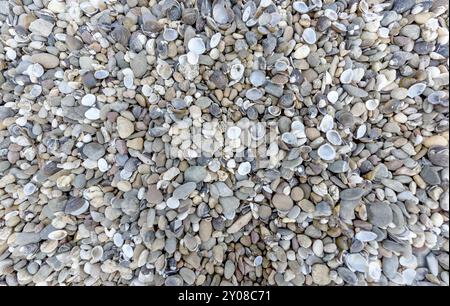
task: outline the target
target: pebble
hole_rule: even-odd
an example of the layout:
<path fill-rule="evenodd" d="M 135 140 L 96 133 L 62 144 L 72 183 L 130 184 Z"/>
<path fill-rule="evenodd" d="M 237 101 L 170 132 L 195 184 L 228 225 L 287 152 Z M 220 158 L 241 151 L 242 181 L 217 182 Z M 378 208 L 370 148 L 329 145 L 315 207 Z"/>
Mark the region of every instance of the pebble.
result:
<path fill-rule="evenodd" d="M 29 1 L 0 1 L 0 22 L 2 26 L 2 49 L 0 83 L 0 217 L 0 285 L 149 286 L 241 286 L 246 285 L 277 286 L 391 286 L 448 285 L 449 136 L 448 131 L 448 5 L 444 0 L 428 1 L 405 0 L 383 1 L 189 1 L 83 1 L 73 11 L 61 0 Z"/>

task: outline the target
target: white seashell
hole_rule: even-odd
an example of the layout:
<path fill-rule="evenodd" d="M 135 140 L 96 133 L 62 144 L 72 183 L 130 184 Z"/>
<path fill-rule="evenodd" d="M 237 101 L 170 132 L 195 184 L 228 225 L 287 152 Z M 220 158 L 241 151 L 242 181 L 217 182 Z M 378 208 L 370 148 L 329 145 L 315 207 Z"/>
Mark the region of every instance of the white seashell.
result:
<path fill-rule="evenodd" d="M 100 118 L 100 110 L 96 108 L 91 108 L 87 110 L 84 115 L 85 115 L 86 118 L 90 120 L 96 120 Z"/>
<path fill-rule="evenodd" d="M 291 125 L 292 134 L 298 138 L 304 138 L 306 137 L 304 124 L 300 121 L 293 121 Z"/>
<path fill-rule="evenodd" d="M 347 255 L 344 260 L 347 266 L 351 271 L 356 272 L 354 271 L 366 273 L 368 266 L 368 264 L 367 259 L 362 256 L 361 254 L 357 253 L 353 253 Z"/>
<path fill-rule="evenodd" d="M 352 70 L 352 75 L 353 73 L 352 80 L 354 82 L 360 82 L 363 77 L 365 72 L 363 68 L 357 68 Z"/>
<path fill-rule="evenodd" d="M 63 239 L 67 236 L 67 232 L 64 230 L 57 230 L 48 234 L 48 238 L 51 240 L 53 240 L 58 241 Z"/>
<path fill-rule="evenodd" d="M 326 132 L 326 137 L 329 142 L 334 145 L 338 146 L 342 144 L 342 139 L 340 135 L 337 131 L 333 130 L 330 130 Z"/>
<path fill-rule="evenodd" d="M 241 64 L 234 64 L 233 66 L 232 64 L 230 71 L 230 75 L 233 80 L 237 81 L 241 79 L 244 73 L 244 66 Z"/>
<path fill-rule="evenodd" d="M 188 50 L 198 55 L 201 54 L 203 54 L 206 50 L 205 44 L 204 43 L 202 39 L 198 37 L 193 37 L 188 43 Z"/>
<path fill-rule="evenodd" d="M 215 33 L 215 34 L 211 36 L 210 42 L 210 46 L 211 48 L 215 48 L 220 43 L 221 37 L 221 33 Z"/>
<path fill-rule="evenodd" d="M 354 138 L 358 139 L 362 138 L 366 133 L 367 132 L 367 128 L 366 125 L 362 124 L 364 125 L 360 125 L 357 130 L 356 137 Z"/>
<path fill-rule="evenodd" d="M 427 99 L 429 103 L 434 105 L 439 104 L 444 104 L 447 99 L 448 102 L 448 96 L 446 99 L 446 93 L 443 91 L 438 91 L 434 92 L 427 97 Z"/>
<path fill-rule="evenodd" d="M 174 29 L 170 28 L 166 28 L 163 33 L 163 37 L 166 41 L 171 42 L 169 41 L 174 41 L 176 40 L 178 36 L 178 32 Z"/>
<path fill-rule="evenodd" d="M 251 84 L 256 87 L 261 86 L 266 83 L 266 75 L 264 71 L 260 70 L 254 70 L 250 75 L 249 79 Z"/>
<path fill-rule="evenodd" d="M 319 126 L 319 130 L 323 132 L 326 132 L 332 129 L 334 125 L 334 122 L 333 117 L 327 114 L 322 118 L 320 125 Z"/>
<path fill-rule="evenodd" d="M 369 263 L 367 273 L 374 281 L 379 281 L 379 280 L 381 276 L 381 267 L 379 263 L 374 261 L 373 261 Z"/>
<path fill-rule="evenodd" d="M 180 205 L 179 199 L 172 197 L 171 197 L 167 199 L 166 203 L 169 208 L 174 209 L 178 208 Z"/>
<path fill-rule="evenodd" d="M 378 108 L 379 104 L 379 100 L 375 99 L 370 99 L 365 102 L 365 107 L 366 105 L 367 110 L 372 111 L 373 111 Z"/>
<path fill-rule="evenodd" d="M 134 87 L 134 80 L 133 76 L 128 74 L 124 76 L 124 85 L 126 88 L 131 89 Z"/>
<path fill-rule="evenodd" d="M 325 9 L 324 13 L 324 17 L 325 16 L 332 21 L 337 21 L 338 17 L 338 15 L 334 10 L 330 9 Z"/>
<path fill-rule="evenodd" d="M 314 44 L 317 40 L 317 36 L 315 30 L 312 28 L 307 28 L 303 30 L 302 37 L 307 44 Z"/>
<path fill-rule="evenodd" d="M 191 51 L 190 50 L 187 54 L 187 60 L 190 65 L 196 65 L 198 63 L 199 59 L 199 55 Z"/>
<path fill-rule="evenodd" d="M 260 89 L 254 88 L 252 88 L 246 91 L 246 98 L 252 101 L 258 100 L 263 97 L 263 93 Z"/>
<path fill-rule="evenodd" d="M 245 175 L 249 174 L 251 170 L 251 166 L 250 162 L 244 162 L 239 165 L 237 172 L 241 175 Z"/>
<path fill-rule="evenodd" d="M 362 242 L 367 242 L 375 240 L 377 238 L 377 234 L 374 233 L 369 231 L 359 231 L 355 236 L 355 238 Z"/>
<path fill-rule="evenodd" d="M 405 269 L 402 273 L 402 277 L 405 284 L 407 285 L 411 285 L 413 284 L 416 277 L 417 272 L 413 269 L 409 268 L 410 269 Z"/>
<path fill-rule="evenodd" d="M 292 5 L 292 6 L 294 9 L 296 11 L 302 14 L 304 14 L 308 12 L 309 10 L 308 6 L 302 1 L 295 1 Z"/>
<path fill-rule="evenodd" d="M 164 79 L 169 79 L 172 74 L 173 70 L 172 69 L 168 63 L 162 60 L 160 60 L 157 65 L 156 70 L 159 76 L 160 76 Z M 188 61 L 189 59 L 189 54 L 188 56 Z"/>
<path fill-rule="evenodd" d="M 337 102 L 339 98 L 339 95 L 337 91 L 331 91 L 327 94 L 327 98 L 329 102 L 333 104 Z"/>
<path fill-rule="evenodd" d="M 34 185 L 34 184 L 30 182 L 28 183 L 24 186 L 23 191 L 26 196 L 28 196 L 34 193 L 37 189 L 36 185 Z"/>
<path fill-rule="evenodd" d="M 228 127 L 227 133 L 227 137 L 232 140 L 237 139 L 240 137 L 241 133 L 241 128 L 237 127 L 238 126 L 234 126 L 229 128 Z"/>
<path fill-rule="evenodd" d="M 334 160 L 336 156 L 336 152 L 334 148 L 329 144 L 328 145 L 327 143 L 320 146 L 317 151 L 318 154 L 321 159 L 328 161 Z"/>
<path fill-rule="evenodd" d="M 347 69 L 342 72 L 340 76 L 340 82 L 343 84 L 348 84 L 352 82 L 353 76 L 353 70 L 351 69 Z"/>
<path fill-rule="evenodd" d="M 93 263 L 98 262 L 102 259 L 104 252 L 102 246 L 98 245 L 91 249 L 91 258 L 90 262 Z"/>
<path fill-rule="evenodd" d="M 424 92 L 426 88 L 426 84 L 422 83 L 418 83 L 413 85 L 408 89 L 408 95 L 410 98 L 414 98 L 420 95 Z"/>

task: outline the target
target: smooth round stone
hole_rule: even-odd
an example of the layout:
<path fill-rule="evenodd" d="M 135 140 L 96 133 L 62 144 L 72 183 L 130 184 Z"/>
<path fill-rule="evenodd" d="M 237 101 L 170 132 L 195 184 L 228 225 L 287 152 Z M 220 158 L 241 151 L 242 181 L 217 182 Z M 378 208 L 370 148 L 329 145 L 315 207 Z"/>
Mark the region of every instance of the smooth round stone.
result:
<path fill-rule="evenodd" d="M 88 159 L 97 161 L 99 159 L 105 155 L 105 148 L 101 144 L 93 142 L 84 145 L 82 150 L 84 155 L 86 155 Z"/>
<path fill-rule="evenodd" d="M 191 182 L 198 183 L 203 181 L 206 177 L 208 173 L 206 169 L 204 167 L 200 166 L 190 166 L 184 173 L 184 178 L 186 182 Z"/>
<path fill-rule="evenodd" d="M 133 134 L 134 132 L 134 124 L 128 119 L 124 117 L 120 116 L 117 119 L 117 129 L 118 133 L 121 138 L 126 138 Z"/>
<path fill-rule="evenodd" d="M 312 268 L 311 275 L 314 283 L 320 286 L 324 286 L 329 285 L 331 281 L 330 274 L 330 270 L 327 265 L 321 264 L 316 264 L 312 266 Z"/>
<path fill-rule="evenodd" d="M 280 193 L 276 193 L 272 198 L 272 203 L 275 207 L 276 208 L 281 211 L 289 211 L 293 206 L 293 201 L 290 197 Z"/>
<path fill-rule="evenodd" d="M 30 182 L 28 183 L 24 186 L 23 191 L 26 196 L 29 196 L 33 194 L 37 189 L 37 187 L 32 183 Z"/>
<path fill-rule="evenodd" d="M 55 68 L 60 65 L 59 64 L 59 58 L 52 54 L 46 53 L 36 53 L 38 54 L 33 54 L 31 57 L 32 62 L 40 64 L 40 65 L 46 69 L 50 69 Z"/>
<path fill-rule="evenodd" d="M 339 195 L 341 200 L 352 201 L 361 199 L 365 192 L 364 189 L 360 188 L 352 188 L 350 189 L 346 189 L 341 191 Z"/>
<path fill-rule="evenodd" d="M 104 79 L 108 77 L 109 76 L 109 72 L 105 70 L 97 70 L 99 71 L 95 71 L 94 76 L 97 79 Z"/>
<path fill-rule="evenodd" d="M 109 167 L 107 162 L 104 158 L 100 158 L 98 161 L 98 167 L 101 172 L 105 172 L 109 170 Z"/>
<path fill-rule="evenodd" d="M 332 172 L 335 173 L 344 173 L 348 171 L 349 171 L 349 165 L 347 161 L 339 160 L 337 160 L 329 165 L 327 169 Z"/>
<path fill-rule="evenodd" d="M 85 106 L 91 106 L 95 104 L 96 100 L 96 99 L 95 95 L 91 94 L 88 94 L 84 96 L 83 97 L 81 100 L 81 104 Z"/>
<path fill-rule="evenodd" d="M 100 119 L 100 110 L 96 108 L 91 108 L 87 110 L 84 115 L 85 115 L 86 118 L 90 120 L 96 120 Z"/>

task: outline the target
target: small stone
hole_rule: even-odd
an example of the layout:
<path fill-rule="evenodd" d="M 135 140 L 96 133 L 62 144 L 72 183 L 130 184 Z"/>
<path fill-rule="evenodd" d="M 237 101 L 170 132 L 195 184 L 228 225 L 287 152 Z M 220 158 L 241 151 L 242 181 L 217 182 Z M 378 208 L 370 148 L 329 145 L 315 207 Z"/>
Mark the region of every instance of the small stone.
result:
<path fill-rule="evenodd" d="M 320 286 L 325 286 L 330 284 L 331 283 L 330 272 L 329 268 L 326 265 L 322 264 L 316 264 L 312 266 L 312 270 L 311 275 L 314 283 Z"/>
<path fill-rule="evenodd" d="M 134 125 L 131 121 L 124 117 L 120 116 L 117 119 L 117 129 L 118 133 L 121 138 L 126 138 L 133 134 L 134 130 Z"/>
<path fill-rule="evenodd" d="M 272 203 L 275 207 L 276 208 L 281 211 L 289 211 L 293 206 L 293 202 L 291 198 L 290 197 L 283 194 L 277 193 L 272 198 Z"/>
<path fill-rule="evenodd" d="M 393 220 L 393 215 L 392 210 L 389 206 L 389 204 L 386 204 L 378 202 L 379 203 L 373 203 L 368 205 L 367 212 L 368 217 L 369 221 L 370 222 L 374 225 L 382 228 L 388 226 Z"/>
<path fill-rule="evenodd" d="M 184 178 L 186 182 L 191 182 L 198 183 L 204 181 L 208 173 L 206 169 L 204 167 L 200 166 L 190 166 L 184 173 Z"/>

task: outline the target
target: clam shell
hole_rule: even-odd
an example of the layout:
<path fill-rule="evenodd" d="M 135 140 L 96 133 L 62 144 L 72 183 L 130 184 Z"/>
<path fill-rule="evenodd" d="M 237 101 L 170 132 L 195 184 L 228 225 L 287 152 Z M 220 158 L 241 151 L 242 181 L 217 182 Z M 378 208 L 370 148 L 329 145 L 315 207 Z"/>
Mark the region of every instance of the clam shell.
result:
<path fill-rule="evenodd" d="M 244 69 L 245 69 L 243 65 L 241 64 L 233 64 L 230 70 L 230 75 L 233 80 L 237 81 L 241 79 L 244 73 Z"/>
<path fill-rule="evenodd" d="M 317 151 L 318 156 L 322 159 L 328 161 L 334 160 L 336 157 L 336 152 L 334 148 L 329 144 L 328 145 L 327 143 L 320 146 Z"/>
<path fill-rule="evenodd" d="M 298 12 L 302 14 L 304 14 L 308 12 L 309 10 L 308 5 L 307 5 L 302 1 L 295 1 L 292 5 L 293 9 Z"/>
<path fill-rule="evenodd" d="M 446 92 L 442 91 L 435 91 L 427 97 L 427 101 L 431 104 L 435 105 L 440 104 L 444 106 L 448 106 L 448 95 Z"/>
<path fill-rule="evenodd" d="M 246 98 L 253 101 L 258 100 L 263 97 L 263 91 L 257 88 L 252 88 L 246 91 Z"/>
<path fill-rule="evenodd" d="M 334 121 L 333 117 L 327 114 L 322 118 L 320 125 L 319 126 L 319 130 L 323 132 L 327 132 L 331 130 L 332 129 L 334 125 Z"/>
<path fill-rule="evenodd" d="M 266 75 L 264 71 L 260 70 L 254 70 L 250 75 L 249 79 L 251 84 L 256 87 L 263 86 L 266 81 Z"/>
<path fill-rule="evenodd" d="M 269 114 L 271 114 L 273 116 L 279 116 L 281 113 L 281 108 L 277 106 L 269 106 L 267 110 Z"/>
<path fill-rule="evenodd" d="M 357 253 L 352 253 L 354 254 L 349 254 L 345 256 L 344 260 L 347 266 L 351 271 L 355 272 L 363 272 L 363 273 L 367 271 L 369 265 L 367 259 L 362 256 L 361 254 Z"/>
<path fill-rule="evenodd" d="M 303 31 L 302 36 L 302 37 L 307 44 L 314 44 L 317 40 L 317 36 L 315 30 L 312 28 L 307 28 Z"/>
<path fill-rule="evenodd" d="M 333 104 L 337 102 L 339 98 L 339 95 L 337 91 L 331 91 L 327 94 L 327 98 L 329 102 Z"/>
<path fill-rule="evenodd" d="M 171 42 L 169 41 L 174 41 L 176 40 L 178 36 L 178 32 L 174 29 L 170 28 L 166 28 L 163 33 L 163 37 L 166 41 Z"/>
<path fill-rule="evenodd" d="M 369 99 L 371 100 L 367 100 L 365 103 L 367 110 L 372 111 L 373 111 L 378 108 L 379 104 L 379 101 L 376 99 Z"/>
<path fill-rule="evenodd" d="M 227 137 L 232 140 L 237 139 L 240 137 L 242 130 L 238 126 L 234 126 L 229 128 L 228 127 L 227 133 Z"/>
<path fill-rule="evenodd" d="M 58 241 L 63 239 L 67 236 L 67 232 L 64 230 L 57 230 L 48 234 L 48 238 L 51 240 L 53 240 Z"/>
<path fill-rule="evenodd" d="M 210 46 L 211 48 L 215 48 L 220 43 L 221 37 L 221 33 L 215 33 L 215 34 L 211 36 L 210 41 Z"/>
<path fill-rule="evenodd" d="M 204 43 L 202 39 L 198 37 L 193 37 L 195 38 L 190 39 L 188 43 L 188 50 L 198 55 L 203 54 L 206 50 L 205 44 Z"/>
<path fill-rule="evenodd" d="M 426 88 L 426 84 L 422 83 L 418 83 L 413 85 L 408 89 L 408 95 L 410 98 L 414 98 L 420 95 L 424 92 Z"/>
<path fill-rule="evenodd" d="M 187 56 L 187 60 L 190 65 L 196 65 L 198 63 L 199 59 L 199 54 L 198 54 L 194 52 L 190 51 L 185 55 Z"/>
<path fill-rule="evenodd" d="M 93 263 L 98 262 L 102 259 L 104 252 L 102 246 L 98 245 L 91 249 L 91 258 L 90 262 Z"/>
<path fill-rule="evenodd" d="M 337 131 L 333 130 L 330 130 L 326 132 L 326 137 L 329 142 L 334 145 L 338 146 L 342 144 L 342 140 L 340 135 Z"/>
<path fill-rule="evenodd" d="M 281 135 L 281 140 L 285 143 L 289 145 L 296 145 L 298 141 L 296 136 L 292 133 L 288 132 L 286 132 Z"/>
<path fill-rule="evenodd" d="M 230 2 L 226 0 L 217 0 L 213 8 L 212 15 L 215 22 L 222 25 L 227 24 L 232 22 L 234 18 L 234 12 L 232 11 Z"/>

